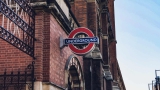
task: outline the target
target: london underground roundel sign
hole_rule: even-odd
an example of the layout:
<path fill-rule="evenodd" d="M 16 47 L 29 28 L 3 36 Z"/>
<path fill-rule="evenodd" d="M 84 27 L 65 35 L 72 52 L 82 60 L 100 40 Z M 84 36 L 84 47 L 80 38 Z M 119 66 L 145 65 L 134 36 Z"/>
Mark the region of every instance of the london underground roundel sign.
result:
<path fill-rule="evenodd" d="M 92 51 L 94 49 L 95 45 L 95 43 L 99 43 L 99 41 L 98 37 L 94 37 L 94 35 L 91 31 L 91 30 L 88 29 L 83 27 L 79 27 L 81 28 L 78 28 L 72 31 L 69 35 L 68 39 L 66 39 L 64 40 L 64 44 L 69 46 L 69 47 L 72 51 L 74 53 L 79 55 L 83 55 L 88 53 Z M 84 36 L 81 38 L 82 37 L 78 38 L 77 38 L 78 34 L 80 36 L 85 35 L 85 38 Z M 82 47 L 84 48 L 78 48 L 79 46 Z"/>

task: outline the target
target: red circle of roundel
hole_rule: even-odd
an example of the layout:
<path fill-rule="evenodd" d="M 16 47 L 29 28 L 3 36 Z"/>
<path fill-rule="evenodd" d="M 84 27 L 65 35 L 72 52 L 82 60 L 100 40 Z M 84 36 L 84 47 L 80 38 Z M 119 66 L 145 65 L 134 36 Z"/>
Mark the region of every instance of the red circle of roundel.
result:
<path fill-rule="evenodd" d="M 67 45 L 69 46 L 69 47 L 74 53 L 79 54 L 81 55 L 86 54 L 93 50 L 94 46 L 94 43 L 90 43 L 83 49 L 79 49 L 77 48 L 72 44 Z M 90 30 L 86 28 L 81 27 L 79 28 L 78 28 L 74 30 L 69 34 L 69 38 L 73 38 L 79 33 L 86 33 L 84 34 L 88 35 L 88 37 L 94 37 L 94 35 Z"/>

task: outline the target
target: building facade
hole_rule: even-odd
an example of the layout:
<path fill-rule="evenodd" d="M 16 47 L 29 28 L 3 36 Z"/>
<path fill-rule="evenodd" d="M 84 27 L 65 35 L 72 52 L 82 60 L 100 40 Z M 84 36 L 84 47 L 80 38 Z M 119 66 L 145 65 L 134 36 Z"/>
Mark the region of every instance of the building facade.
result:
<path fill-rule="evenodd" d="M 0 3 L 0 39 L 0 89 L 5 90 L 126 90 L 123 80 L 121 72 L 116 56 L 116 36 L 115 29 L 114 6 L 114 0 L 1 0 Z M 99 37 L 99 44 L 96 44 L 94 50 L 87 54 L 82 56 L 74 54 L 67 46 L 61 47 L 60 38 L 67 38 L 70 32 L 79 27 L 84 27 L 89 29 L 93 32 L 95 36 Z"/>

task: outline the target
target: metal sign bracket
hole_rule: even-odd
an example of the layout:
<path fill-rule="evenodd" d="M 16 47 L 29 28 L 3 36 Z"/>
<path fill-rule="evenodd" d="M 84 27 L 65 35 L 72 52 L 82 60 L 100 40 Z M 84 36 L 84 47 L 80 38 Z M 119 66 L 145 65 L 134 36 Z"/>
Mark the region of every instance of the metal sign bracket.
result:
<path fill-rule="evenodd" d="M 61 35 L 60 38 L 60 49 L 63 49 L 66 45 L 64 43 L 64 39 Z"/>

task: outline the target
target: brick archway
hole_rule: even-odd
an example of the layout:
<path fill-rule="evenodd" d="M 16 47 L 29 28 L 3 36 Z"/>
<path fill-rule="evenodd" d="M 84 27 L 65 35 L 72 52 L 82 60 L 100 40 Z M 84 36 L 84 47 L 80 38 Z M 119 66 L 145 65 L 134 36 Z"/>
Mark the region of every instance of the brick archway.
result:
<path fill-rule="evenodd" d="M 71 55 L 67 61 L 65 67 L 65 82 L 66 90 L 84 90 L 84 81 L 82 69 L 80 64 L 78 58 L 77 58 L 73 55 Z"/>

